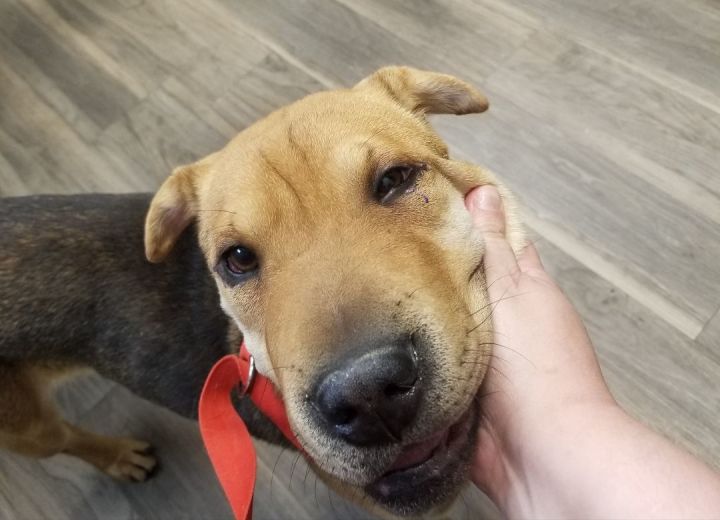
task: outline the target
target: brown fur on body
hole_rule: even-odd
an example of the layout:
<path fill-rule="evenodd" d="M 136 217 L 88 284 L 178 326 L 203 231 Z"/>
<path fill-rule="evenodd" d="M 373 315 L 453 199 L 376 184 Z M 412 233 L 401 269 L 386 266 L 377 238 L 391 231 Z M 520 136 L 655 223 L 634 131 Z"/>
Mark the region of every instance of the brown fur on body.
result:
<path fill-rule="evenodd" d="M 184 415 L 194 418 L 200 389 L 213 362 L 237 346 L 238 332 L 219 308 L 216 288 L 204 272 L 205 266 L 192 228 L 183 234 L 166 264 L 152 265 L 144 259 L 142 228 L 151 194 L 132 195 L 88 195 L 20 197 L 0 199 L 0 446 L 33 456 L 47 456 L 62 452 L 76 455 L 119 479 L 144 480 L 155 464 L 147 442 L 101 436 L 80 429 L 62 420 L 48 396 L 54 381 L 88 366 L 140 395 Z M 255 435 L 279 442 L 278 431 L 244 401 L 241 412 Z"/>

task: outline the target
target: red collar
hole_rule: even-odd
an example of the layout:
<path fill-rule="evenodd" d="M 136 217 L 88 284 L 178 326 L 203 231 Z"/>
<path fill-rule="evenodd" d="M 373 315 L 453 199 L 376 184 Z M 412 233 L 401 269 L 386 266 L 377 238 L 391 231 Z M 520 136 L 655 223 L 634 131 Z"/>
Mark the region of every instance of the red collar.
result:
<path fill-rule="evenodd" d="M 199 421 L 201 434 L 215 471 L 237 520 L 250 520 L 252 513 L 252 500 L 256 476 L 256 455 L 252 440 L 246 426 L 235 410 L 231 400 L 232 391 L 238 389 L 242 395 L 249 396 L 258 409 L 274 423 L 291 443 L 301 450 L 301 446 L 290 427 L 283 402 L 269 379 L 254 371 L 254 362 L 243 342 L 239 355 L 226 355 L 215 364 L 207 378 L 199 402 Z"/>

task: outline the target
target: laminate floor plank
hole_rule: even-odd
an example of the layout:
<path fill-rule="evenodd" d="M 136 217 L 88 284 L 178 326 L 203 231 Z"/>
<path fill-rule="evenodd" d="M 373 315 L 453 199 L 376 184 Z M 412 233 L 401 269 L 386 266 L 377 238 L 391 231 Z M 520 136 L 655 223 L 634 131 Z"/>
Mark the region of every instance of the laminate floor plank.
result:
<path fill-rule="evenodd" d="M 0 105 L 0 128 L 9 137 L 3 141 L 12 141 L 17 144 L 12 148 L 22 147 L 26 153 L 19 151 L 16 156 L 32 157 L 32 161 L 42 168 L 21 172 L 23 179 L 27 178 L 26 184 L 40 186 L 39 192 L 71 192 L 100 190 L 113 191 L 122 191 L 128 188 L 127 180 L 112 174 L 105 160 L 93 151 L 91 147 L 52 109 L 43 102 L 34 92 L 29 85 L 4 63 L 0 60 L 0 84 L 2 88 L 3 101 Z M 106 172 L 103 180 L 98 179 L 98 172 Z M 48 175 L 54 182 L 44 183 Z"/>
<path fill-rule="evenodd" d="M 585 132 L 596 138 L 599 147 L 617 147 L 624 153 L 635 153 L 650 158 L 661 166 L 702 186 L 715 195 L 720 197 L 720 177 L 716 174 L 720 148 L 717 137 L 720 133 L 720 115 L 686 97 L 638 75 L 632 70 L 587 48 L 551 34 L 542 34 L 534 37 L 488 80 L 487 86 L 503 93 L 529 112 L 548 122 L 578 133 Z"/>
<path fill-rule="evenodd" d="M 442 64 L 441 69 L 467 78 L 469 70 L 473 78 L 480 79 L 492 73 L 506 61 L 537 29 L 537 23 L 511 16 L 492 6 L 479 6 L 463 1 L 430 0 L 422 2 L 407 0 L 384 2 L 380 0 L 366 0 L 360 3 L 349 0 L 339 0 L 341 4 L 351 11 L 361 14 L 371 24 L 380 26 L 386 31 L 411 45 L 413 56 L 427 61 L 434 60 Z M 380 56 L 385 57 L 389 51 L 385 48 Z M 358 43 L 351 41 L 349 48 Z"/>
<path fill-rule="evenodd" d="M 698 337 L 697 340 L 698 345 L 711 357 L 720 363 L 720 308 L 718 312 L 706 323 L 704 328 Z"/>
<path fill-rule="evenodd" d="M 55 185 L 56 181 L 46 173 L 43 167 L 39 165 L 29 152 L 16 142 L 0 128 L 0 151 L 2 174 L 2 183 L 0 183 L 0 196 L 11 196 L 26 195 L 37 193 L 42 190 L 44 186 Z"/>
<path fill-rule="evenodd" d="M 53 110 L 80 136 L 86 140 L 92 140 L 99 131 L 99 127 L 81 110 L 77 106 L 38 65 L 17 48 L 13 42 L 4 35 L 0 33 L 0 52 L 3 59 L 13 71 L 17 74 L 42 102 Z M 4 87 L 0 86 L 0 94 Z"/>
<path fill-rule="evenodd" d="M 523 16 L 532 16 L 539 20 L 544 30 L 560 34 L 627 64 L 636 74 L 650 78 L 716 111 L 720 111 L 720 93 L 717 87 L 720 82 L 720 69 L 716 66 L 720 58 L 720 14 L 715 3 L 710 2 L 637 0 L 629 2 L 597 2 L 590 0 L 555 2 L 548 0 L 523 0 L 509 4 L 508 9 L 520 11 Z M 497 0 L 469 0 L 474 4 L 484 6 L 498 4 Z"/>
<path fill-rule="evenodd" d="M 86 31 L 90 34 L 99 33 L 98 36 L 93 36 L 122 67 L 130 71 L 150 89 L 167 74 L 179 74 L 184 70 L 201 60 L 208 50 L 195 35 L 197 28 L 191 23 L 183 24 L 177 18 L 177 9 L 174 2 L 167 1 L 121 2 L 113 0 L 77 0 L 69 3 L 76 6 L 71 9 L 66 2 L 55 0 L 48 0 L 64 6 L 63 10 L 71 21 L 81 30 Z"/>
<path fill-rule="evenodd" d="M 81 106 L 91 120 L 100 127 L 104 127 L 122 115 L 126 109 L 133 105 L 139 99 L 116 72 L 116 68 L 104 54 L 96 52 L 98 47 L 89 39 L 69 29 L 54 16 L 39 16 L 25 6 L 13 1 L 2 7 L 2 16 L 0 16 L 0 32 L 13 41 L 15 45 L 51 78 L 57 87 L 78 106 Z"/>
<path fill-rule="evenodd" d="M 124 79 L 129 77 L 132 83 L 131 90 L 135 92 L 138 100 L 143 98 L 157 86 L 170 73 L 177 71 L 182 65 L 191 61 L 199 51 L 187 45 L 184 52 L 168 53 L 168 31 L 159 31 L 153 21 L 158 19 L 157 12 L 152 11 L 149 4 L 138 3 L 133 9 L 124 9 L 125 16 L 129 17 L 131 13 L 137 13 L 132 19 L 133 24 L 118 23 L 124 18 L 113 15 L 114 10 L 105 6 L 103 2 L 89 2 L 53 0 L 32 0 L 39 2 L 46 11 L 53 12 L 69 29 L 90 39 L 97 49 L 97 53 L 107 57 L 103 61 L 111 61 Z M 150 40 L 137 37 L 138 33 L 154 35 L 154 39 Z"/>
<path fill-rule="evenodd" d="M 259 0 L 249 0 L 241 4 L 227 0 L 218 1 L 242 21 L 252 20 L 252 31 L 283 48 L 309 69 L 319 72 L 336 86 L 351 86 L 372 71 L 382 66 L 395 63 L 435 68 L 439 70 L 454 66 L 452 62 L 423 55 L 415 47 L 390 33 L 378 24 L 369 20 L 342 4 L 320 0 L 306 0 L 300 3 L 289 0 L 273 0 L 266 2 Z"/>

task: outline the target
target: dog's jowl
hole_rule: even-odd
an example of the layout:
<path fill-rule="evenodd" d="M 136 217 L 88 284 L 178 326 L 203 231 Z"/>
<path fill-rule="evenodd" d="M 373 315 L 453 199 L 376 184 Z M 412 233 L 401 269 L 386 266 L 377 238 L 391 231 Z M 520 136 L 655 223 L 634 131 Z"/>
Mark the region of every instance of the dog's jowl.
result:
<path fill-rule="evenodd" d="M 315 94 L 276 111 L 239 134 L 221 150 L 175 171 L 153 196 L 90 196 L 8 199 L 0 202 L 0 444 L 37 457 L 62 451 L 75 454 L 117 477 L 143 480 L 155 465 L 143 442 L 101 437 L 66 424 L 50 406 L 45 394 L 51 378 L 81 367 L 91 367 L 146 397 L 190 416 L 206 371 L 218 357 L 238 347 L 240 329 L 259 371 L 271 379 L 283 397 L 291 425 L 316 470 L 335 490 L 376 510 L 413 516 L 447 505 L 466 480 L 480 412 L 475 398 L 488 364 L 492 334 L 481 266 L 483 245 L 464 207 L 463 197 L 471 187 L 498 181 L 483 168 L 451 159 L 446 146 L 426 122 L 425 113 L 467 114 L 487 110 L 487 100 L 475 88 L 453 77 L 401 67 L 381 69 L 352 88 Z M 277 441 L 277 431 L 245 404 L 241 412 L 255 434 Z M 517 248 L 523 240 L 508 199 L 510 239 Z M 149 202 L 143 239 L 141 222 Z"/>

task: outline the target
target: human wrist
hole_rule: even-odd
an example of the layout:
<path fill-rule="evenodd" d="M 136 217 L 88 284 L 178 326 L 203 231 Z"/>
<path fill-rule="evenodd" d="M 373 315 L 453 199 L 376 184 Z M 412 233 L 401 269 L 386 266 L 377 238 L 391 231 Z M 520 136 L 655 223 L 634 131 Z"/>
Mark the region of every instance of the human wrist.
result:
<path fill-rule="evenodd" d="M 501 433 L 495 431 L 496 440 L 501 446 L 492 481 L 483 483 L 482 488 L 505 515 L 510 518 L 541 516 L 564 516 L 577 510 L 571 500 L 562 493 L 558 493 L 558 484 L 569 479 L 574 480 L 570 475 L 573 466 L 567 462 L 575 447 L 588 443 L 588 432 L 593 431 L 593 442 L 604 443 L 605 439 L 600 436 L 614 430 L 629 421 L 633 421 L 611 397 L 598 396 L 598 399 L 564 404 L 563 408 L 551 406 L 536 411 L 538 416 L 524 418 L 512 426 L 513 432 Z M 582 501 L 582 496 L 576 496 L 573 500 Z"/>

